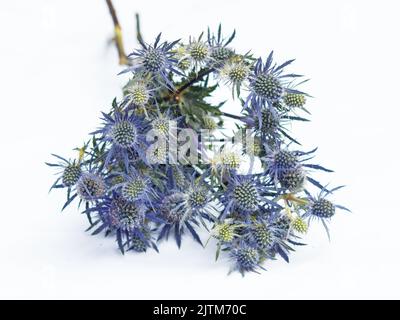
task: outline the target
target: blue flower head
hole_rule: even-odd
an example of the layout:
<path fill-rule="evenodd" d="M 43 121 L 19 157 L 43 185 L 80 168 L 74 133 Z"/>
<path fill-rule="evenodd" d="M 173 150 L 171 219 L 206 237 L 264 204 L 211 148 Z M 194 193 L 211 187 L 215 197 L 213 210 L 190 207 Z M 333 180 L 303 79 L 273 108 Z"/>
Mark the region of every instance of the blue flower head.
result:
<path fill-rule="evenodd" d="M 242 175 L 232 174 L 229 179 L 227 191 L 222 194 L 220 200 L 224 205 L 224 210 L 219 219 L 223 219 L 230 213 L 237 213 L 246 217 L 262 208 L 266 206 L 271 206 L 275 208 L 279 206 L 267 196 L 268 192 L 271 191 L 271 187 L 252 175 Z"/>
<path fill-rule="evenodd" d="M 320 220 L 328 232 L 327 224 L 339 209 L 347 209 L 330 201 L 327 197 L 341 187 L 329 190 L 310 176 L 313 170 L 332 171 L 319 165 L 310 163 L 316 149 L 307 152 L 292 149 L 292 144 L 301 145 L 291 135 L 288 124 L 294 121 L 309 121 L 297 115 L 298 110 L 305 111 L 306 94 L 294 89 L 300 84 L 296 80 L 300 75 L 288 73 L 285 69 L 293 60 L 276 65 L 271 51 L 266 60 L 254 59 L 249 50 L 246 54 L 237 53 L 230 45 L 236 33 L 225 39 L 220 25 L 216 33 L 208 32 L 207 37 L 189 37 L 189 43 L 161 41 L 161 33 L 150 45 L 139 39 L 140 47 L 129 55 L 129 59 L 120 59 L 130 66 L 121 73 L 132 72 L 132 77 L 124 87 L 122 101 L 114 100 L 110 111 L 102 114 L 102 125 L 79 150 L 78 160 L 68 160 L 55 154 L 57 161 L 48 165 L 57 169 L 57 177 L 51 189 L 64 189 L 67 196 L 63 209 L 76 199 L 89 220 L 91 233 L 114 237 L 122 254 L 127 251 L 144 252 L 149 248 L 157 249 L 156 242 L 173 237 L 180 248 L 183 235 L 189 234 L 203 246 L 198 230 L 202 226 L 216 242 L 218 255 L 226 252 L 233 262 L 232 270 L 242 273 L 259 271 L 263 262 L 279 255 L 286 261 L 294 246 L 303 245 L 299 240 L 312 220 Z M 204 155 L 199 162 L 191 163 L 189 156 L 175 163 L 175 148 L 177 144 L 179 156 L 187 145 L 179 134 L 185 129 L 198 130 L 202 128 L 210 129 L 207 135 L 195 140 L 197 155 Z M 243 108 L 241 116 L 226 112 L 221 109 L 224 102 L 215 104 L 212 94 L 221 84 L 228 85 Z M 251 129 L 250 137 L 254 139 L 254 143 L 222 143 L 218 129 L 224 129 L 228 118 L 236 120 L 235 139 L 247 129 Z M 312 196 L 309 187 L 321 189 L 317 196 Z M 240 175 L 247 163 L 249 173 Z M 243 98 L 242 89 L 248 90 L 248 96 Z"/>
<path fill-rule="evenodd" d="M 315 219 L 321 221 L 327 233 L 328 237 L 330 237 L 329 230 L 327 223 L 335 214 L 337 209 L 344 210 L 350 212 L 350 210 L 345 207 L 341 205 L 335 204 L 326 198 L 334 192 L 344 187 L 340 186 L 334 188 L 330 190 L 326 189 L 326 187 L 322 188 L 318 195 L 315 197 L 311 195 L 307 190 L 306 192 L 308 199 L 308 204 L 305 212 L 302 216 L 302 218 L 308 220 L 308 223 Z"/>
<path fill-rule="evenodd" d="M 77 192 L 81 199 L 87 201 L 93 201 L 97 200 L 102 197 L 106 194 L 107 188 L 106 184 L 103 178 L 99 174 L 91 173 L 83 173 L 79 179 L 76 186 Z"/>
<path fill-rule="evenodd" d="M 222 27 L 223 26 L 219 25 L 218 30 L 216 34 L 212 33 L 208 28 L 208 35 L 207 40 L 210 50 L 210 57 L 212 58 L 214 66 L 220 66 L 229 59 L 235 54 L 234 50 L 228 47 L 234 38 L 236 34 L 235 30 L 228 39 L 224 38 L 222 34 Z"/>
<path fill-rule="evenodd" d="M 283 69 L 295 60 L 291 60 L 287 61 L 279 66 L 273 63 L 273 52 L 271 52 L 268 57 L 265 64 L 261 58 L 258 59 L 254 67 L 253 71 L 249 76 L 249 87 L 250 93 L 245 102 L 245 108 L 252 108 L 261 120 L 261 112 L 265 107 L 273 108 L 275 103 L 281 101 L 285 93 L 303 93 L 290 88 L 290 81 L 301 76 L 296 74 L 285 74 Z"/>
<path fill-rule="evenodd" d="M 75 160 L 68 160 L 60 156 L 53 154 L 54 157 L 59 160 L 58 163 L 45 163 L 51 167 L 55 167 L 61 169 L 55 174 L 59 176 L 52 186 L 50 190 L 54 188 L 71 188 L 75 186 L 79 180 L 82 174 L 82 166 L 80 162 Z"/>
<path fill-rule="evenodd" d="M 114 185 L 111 189 L 113 191 L 117 191 L 121 196 L 125 200 L 129 202 L 140 202 L 152 208 L 157 196 L 150 176 L 146 176 L 140 173 L 132 167 L 128 170 L 130 171 L 129 175 L 124 172 L 116 174 L 118 175 L 116 176 L 122 180 Z"/>
<path fill-rule="evenodd" d="M 306 163 L 307 161 L 313 158 L 313 154 L 316 150 L 316 149 L 306 152 L 297 150 L 295 151 L 290 151 L 289 149 L 280 147 L 272 148 L 266 145 L 266 156 L 262 158 L 267 171 L 266 171 L 273 180 L 276 186 L 280 184 L 282 188 L 291 192 L 296 192 L 302 190 L 306 181 L 310 182 L 321 189 L 323 188 L 321 184 L 307 175 L 306 169 L 311 169 L 320 170 L 328 172 L 332 172 L 332 170 L 323 167 L 319 165 Z"/>
<path fill-rule="evenodd" d="M 254 272 L 258 273 L 257 269 L 262 268 L 260 265 L 260 256 L 259 252 L 257 248 L 243 241 L 241 243 L 231 249 L 230 253 L 232 261 L 233 261 L 233 265 L 230 272 L 235 271 L 239 271 L 243 277 L 246 272 Z"/>
<path fill-rule="evenodd" d="M 148 74 L 155 77 L 158 82 L 171 88 L 173 88 L 173 84 L 169 76 L 170 72 L 182 75 L 179 71 L 174 68 L 177 62 L 172 48 L 179 42 L 179 40 L 171 42 L 160 42 L 161 36 L 161 32 L 152 45 L 144 43 L 142 40 L 140 43 L 142 48 L 136 50 L 128 56 L 133 59 L 133 66 L 130 67 L 123 71 L 123 73 L 131 71 L 134 72 L 140 72 L 144 74 Z"/>
<path fill-rule="evenodd" d="M 95 134 L 101 134 L 100 140 L 111 144 L 111 148 L 107 151 L 104 166 L 107 166 L 116 160 L 122 160 L 125 165 L 126 169 L 128 169 L 131 157 L 135 154 L 141 158 L 141 160 L 146 161 L 145 152 L 145 148 L 147 143 L 145 137 L 145 131 L 147 128 L 147 123 L 143 118 L 125 111 L 118 111 L 116 110 L 112 116 L 102 112 L 104 124 L 102 128 L 92 133 Z"/>
<path fill-rule="evenodd" d="M 178 190 L 172 190 L 168 192 L 164 192 L 159 195 L 160 201 L 157 208 L 165 222 L 161 224 L 158 240 L 168 237 L 169 233 L 172 231 L 179 248 L 181 245 L 181 240 L 185 230 L 188 230 L 196 241 L 202 245 L 202 242 L 194 227 L 199 225 L 197 219 L 200 215 L 208 219 L 206 208 L 208 197 L 201 189 L 189 189 L 188 193 L 185 193 Z"/>

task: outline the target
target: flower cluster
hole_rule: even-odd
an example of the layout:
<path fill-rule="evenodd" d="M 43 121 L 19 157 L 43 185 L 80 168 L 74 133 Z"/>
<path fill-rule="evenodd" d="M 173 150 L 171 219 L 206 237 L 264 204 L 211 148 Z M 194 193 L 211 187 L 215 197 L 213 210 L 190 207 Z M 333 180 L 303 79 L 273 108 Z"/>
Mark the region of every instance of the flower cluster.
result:
<path fill-rule="evenodd" d="M 216 244 L 216 258 L 223 254 L 232 260 L 231 271 L 246 272 L 257 272 L 266 262 L 279 256 L 286 260 L 295 246 L 303 245 L 299 239 L 308 232 L 310 221 L 320 221 L 328 232 L 328 223 L 338 209 L 349 210 L 327 199 L 340 187 L 329 189 L 312 176 L 316 170 L 332 171 L 310 161 L 317 150 L 303 151 L 299 142 L 292 137 L 289 124 L 294 121 L 309 121 L 300 114 L 309 114 L 305 106 L 309 96 L 298 89 L 301 76 L 286 71 L 293 60 L 276 65 L 272 52 L 264 59 L 239 53 L 230 46 L 235 34 L 225 39 L 220 26 L 215 34 L 209 31 L 185 43 L 181 41 L 161 41 L 161 33 L 152 44 L 140 41 L 140 47 L 129 56 L 129 66 L 122 73 L 130 76 L 119 100 L 114 99 L 110 111 L 102 113 L 100 126 L 91 133 L 90 140 L 80 148 L 76 159 L 67 159 L 54 154 L 55 161 L 47 165 L 58 168 L 57 178 L 51 189 L 66 189 L 67 199 L 63 210 L 76 199 L 90 223 L 89 230 L 94 234 L 104 233 L 114 237 L 122 254 L 127 251 L 144 252 L 151 248 L 158 251 L 158 243 L 172 236 L 180 248 L 184 236 L 189 235 L 203 247 L 203 237 L 209 235 L 208 243 Z M 236 115 L 222 111 L 223 103 L 212 103 L 210 97 L 219 86 L 229 86 L 242 114 Z M 178 159 L 175 150 L 185 147 L 186 140 L 178 137 L 189 130 L 196 132 L 207 130 L 207 139 L 193 139 L 190 154 L 196 156 L 212 150 L 206 158 L 194 163 L 188 151 Z M 220 130 L 228 120 L 237 122 L 236 138 L 246 132 L 246 143 L 233 142 L 233 146 L 221 143 Z M 260 160 L 263 169 L 255 172 L 252 165 L 256 157 Z"/>

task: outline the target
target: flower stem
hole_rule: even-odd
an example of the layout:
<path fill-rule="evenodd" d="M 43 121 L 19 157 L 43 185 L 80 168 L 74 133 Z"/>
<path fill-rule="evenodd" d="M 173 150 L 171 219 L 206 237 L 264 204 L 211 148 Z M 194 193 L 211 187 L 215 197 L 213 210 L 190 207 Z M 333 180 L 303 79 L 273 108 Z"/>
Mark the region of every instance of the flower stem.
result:
<path fill-rule="evenodd" d="M 243 116 L 239 116 L 224 112 L 223 113 L 221 110 L 220 115 L 234 119 L 243 121 L 244 116 L 243 118 Z"/>
<path fill-rule="evenodd" d="M 137 39 L 139 42 L 140 43 L 144 42 L 141 32 L 140 21 L 140 17 L 138 13 L 135 14 L 136 24 L 136 35 Z"/>
<path fill-rule="evenodd" d="M 117 49 L 119 57 L 119 64 L 121 65 L 125 65 L 129 64 L 129 60 L 126 55 L 125 52 L 123 44 L 121 27 L 120 26 L 119 22 L 115 9 L 113 5 L 112 0 L 106 0 L 107 5 L 114 25 L 114 39 Z"/>
<path fill-rule="evenodd" d="M 184 84 L 179 88 L 175 91 L 174 95 L 175 97 L 178 96 L 185 90 L 191 86 L 195 83 L 203 79 L 203 77 L 213 72 L 215 70 L 212 68 L 208 69 L 204 69 L 198 72 L 196 76 Z"/>

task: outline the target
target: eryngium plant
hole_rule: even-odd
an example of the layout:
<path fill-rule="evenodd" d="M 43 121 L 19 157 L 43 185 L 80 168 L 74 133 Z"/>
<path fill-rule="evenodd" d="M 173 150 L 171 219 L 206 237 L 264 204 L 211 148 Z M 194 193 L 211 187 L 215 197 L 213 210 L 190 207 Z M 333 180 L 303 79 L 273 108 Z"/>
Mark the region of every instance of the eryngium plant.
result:
<path fill-rule="evenodd" d="M 150 248 L 157 250 L 157 243 L 172 236 L 180 248 L 183 236 L 188 235 L 203 246 L 199 230 L 203 229 L 202 235 L 209 233 L 209 240 L 216 245 L 216 258 L 222 253 L 232 260 L 232 271 L 246 272 L 259 270 L 270 260 L 280 256 L 287 261 L 289 253 L 295 246 L 303 245 L 300 239 L 308 231 L 310 222 L 319 220 L 328 232 L 328 223 L 335 215 L 338 209 L 347 209 L 332 202 L 329 198 L 338 187 L 329 190 L 313 176 L 316 170 L 332 171 L 310 161 L 316 150 L 302 151 L 300 143 L 290 133 L 290 124 L 294 121 L 309 121 L 300 114 L 307 113 L 306 103 L 309 96 L 299 89 L 301 76 L 285 71 L 293 60 L 275 64 L 272 52 L 264 59 L 237 52 L 231 45 L 236 33 L 225 39 L 219 26 L 216 34 L 209 32 L 186 42 L 162 40 L 160 33 L 152 43 L 145 43 L 140 37 L 140 47 L 127 57 L 127 67 L 122 73 L 130 75 L 120 100 L 114 99 L 110 111 L 102 113 L 100 128 L 92 132 L 90 140 L 79 150 L 78 158 L 69 160 L 54 154 L 58 162 L 47 164 L 59 169 L 57 179 L 50 189 L 64 189 L 68 197 L 63 209 L 76 199 L 89 221 L 92 234 L 104 233 L 115 238 L 120 251 L 146 252 Z M 196 146 L 196 153 L 218 146 L 208 158 L 195 163 L 188 161 L 170 161 L 171 144 L 152 150 L 148 136 L 151 132 L 162 138 L 173 138 L 185 129 L 197 130 L 208 129 L 208 138 Z M 236 135 L 246 129 L 252 138 L 252 145 L 229 148 L 218 144 L 219 130 L 225 127 L 226 120 L 235 121 L 237 129 Z M 229 86 L 241 115 L 235 115 L 221 111 L 222 103 L 211 103 L 209 97 L 221 86 Z M 254 172 L 251 165 L 245 174 L 240 169 L 249 155 L 260 160 L 262 169 Z"/>

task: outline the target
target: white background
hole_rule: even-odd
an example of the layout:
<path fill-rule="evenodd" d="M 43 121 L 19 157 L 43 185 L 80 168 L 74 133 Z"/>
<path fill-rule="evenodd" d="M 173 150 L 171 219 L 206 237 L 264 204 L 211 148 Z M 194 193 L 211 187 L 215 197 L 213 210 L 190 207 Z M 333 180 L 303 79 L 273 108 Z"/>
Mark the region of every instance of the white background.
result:
<path fill-rule="evenodd" d="M 144 255 L 120 255 L 113 240 L 99 236 L 93 237 L 83 231 L 88 224 L 73 205 L 60 215 L 59 210 L 64 200 L 62 192 L 46 193 L 53 180 L 51 168 L 44 166 L 51 152 L 71 157 L 73 148 L 80 145 L 97 125 L 100 110 L 106 110 L 126 79 L 115 75 L 120 71 L 114 47 L 105 44 L 112 35 L 112 24 L 105 2 L 97 0 L 83 1 L 10 1 L 3 1 L 0 13 L 0 106 L 1 110 L 0 205 L 0 298 L 171 298 L 245 299 L 312 298 L 400 298 L 399 287 L 400 249 L 398 231 L 400 226 L 399 197 L 399 56 L 399 1 L 376 1 L 294 1 L 214 1 L 142 1 L 114 0 L 124 32 L 127 52 L 137 45 L 134 34 L 134 12 L 141 12 L 143 34 L 146 40 L 152 40 L 161 30 L 167 39 L 186 38 L 191 34 L 197 35 L 208 26 L 216 27 L 221 21 L 226 32 L 237 29 L 237 37 L 233 45 L 242 53 L 250 49 L 256 54 L 265 56 L 273 48 L 280 63 L 295 56 L 294 70 L 305 74 L 312 79 L 306 89 L 316 98 L 309 101 L 313 123 L 296 127 L 295 134 L 308 147 L 319 146 L 318 162 L 336 170 L 335 174 L 318 176 L 321 180 L 335 185 L 344 183 L 348 187 L 335 196 L 336 201 L 351 208 L 352 214 L 338 213 L 331 225 L 332 240 L 329 244 L 321 225 L 314 225 L 307 237 L 308 246 L 291 255 L 291 264 L 276 260 L 267 264 L 268 271 L 260 275 L 248 274 L 244 279 L 238 274 L 227 275 L 229 261 L 214 262 L 214 246 L 208 246 L 204 251 L 187 237 L 180 252 L 173 242 L 162 244 L 160 254 L 151 251 Z M 226 111 L 238 112 L 237 106 L 228 104 Z"/>

